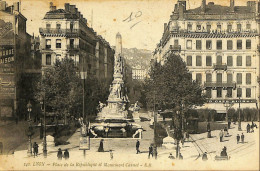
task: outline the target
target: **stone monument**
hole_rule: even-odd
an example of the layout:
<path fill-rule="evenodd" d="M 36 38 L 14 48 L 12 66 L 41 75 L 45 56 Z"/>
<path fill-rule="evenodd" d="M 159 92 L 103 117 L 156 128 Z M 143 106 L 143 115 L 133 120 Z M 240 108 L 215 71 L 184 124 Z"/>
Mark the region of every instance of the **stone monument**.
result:
<path fill-rule="evenodd" d="M 97 116 L 97 120 L 112 119 L 126 119 L 128 113 L 126 109 L 125 108 L 127 102 L 128 104 L 128 98 L 124 91 L 124 83 L 123 78 L 124 66 L 122 54 L 122 38 L 120 33 L 117 33 L 116 38 L 116 50 L 114 64 L 114 68 L 113 81 L 111 86 L 110 87 L 110 93 L 107 101 L 107 105 L 105 106 L 101 103 L 100 102 L 99 108 L 99 112 Z"/>

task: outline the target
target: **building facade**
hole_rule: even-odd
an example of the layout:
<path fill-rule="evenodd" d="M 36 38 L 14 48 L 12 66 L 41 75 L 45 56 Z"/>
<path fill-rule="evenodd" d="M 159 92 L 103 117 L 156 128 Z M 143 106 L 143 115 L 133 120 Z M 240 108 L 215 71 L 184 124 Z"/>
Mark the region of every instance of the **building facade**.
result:
<path fill-rule="evenodd" d="M 29 102 L 21 95 L 21 91 L 23 88 L 20 83 L 22 82 L 21 77 L 25 70 L 30 67 L 31 57 L 31 37 L 26 31 L 26 23 L 27 19 L 21 14 L 20 9 L 20 5 L 18 1 L 9 6 L 5 1 L 0 1 L 0 117 L 17 117 L 21 113 L 17 112 L 19 106 L 18 102 L 24 101 L 25 103 Z"/>
<path fill-rule="evenodd" d="M 112 79 L 113 70 L 114 52 L 111 48 L 108 42 L 106 41 L 100 36 L 96 34 L 93 29 L 87 26 L 87 19 L 83 18 L 83 16 L 78 10 L 75 5 L 70 5 L 69 3 L 65 3 L 65 9 L 58 9 L 50 2 L 50 11 L 47 12 L 43 20 L 42 27 L 39 29 L 41 37 L 42 68 L 52 66 L 55 64 L 56 59 L 62 60 L 66 56 L 73 59 L 81 71 L 87 72 L 87 76 L 95 76 L 100 80 L 104 80 L 111 83 Z"/>
<path fill-rule="evenodd" d="M 169 22 L 164 24 L 164 32 L 160 42 L 157 46 L 153 54 L 154 60 L 163 64 L 166 56 L 172 51 L 180 55 L 191 73 L 193 79 L 198 81 L 204 86 L 208 101 L 202 108 L 207 108 L 216 109 L 218 113 L 226 113 L 226 108 L 223 103 L 227 102 L 231 104 L 229 107 L 238 108 L 240 103 L 240 108 L 259 108 L 259 102 L 259 56 L 259 2 L 252 1 L 248 1 L 246 6 L 235 6 L 235 0 L 230 0 L 230 6 L 223 6 L 217 5 L 212 2 L 206 4 L 206 0 L 202 0 L 201 6 L 194 9 L 186 9 L 186 0 L 178 0 Z"/>
<path fill-rule="evenodd" d="M 132 69 L 132 79 L 135 80 L 144 80 L 147 76 L 147 70 L 142 68 L 143 67 L 136 67 Z"/>

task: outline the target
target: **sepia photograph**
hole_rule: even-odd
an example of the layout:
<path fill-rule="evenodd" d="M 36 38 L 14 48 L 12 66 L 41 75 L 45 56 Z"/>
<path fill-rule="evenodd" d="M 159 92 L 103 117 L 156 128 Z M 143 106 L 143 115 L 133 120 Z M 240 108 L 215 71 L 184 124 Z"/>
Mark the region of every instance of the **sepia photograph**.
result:
<path fill-rule="evenodd" d="M 255 0 L 0 0 L 0 170 L 260 170 L 259 154 L 260 49 L 260 0 Z"/>

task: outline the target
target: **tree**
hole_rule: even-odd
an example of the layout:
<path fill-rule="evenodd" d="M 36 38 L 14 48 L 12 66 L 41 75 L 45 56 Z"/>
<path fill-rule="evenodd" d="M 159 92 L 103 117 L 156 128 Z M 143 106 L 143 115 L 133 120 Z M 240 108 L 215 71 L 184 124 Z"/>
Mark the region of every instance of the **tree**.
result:
<path fill-rule="evenodd" d="M 53 112 L 58 115 L 64 118 L 69 114 L 77 116 L 82 110 L 82 85 L 81 81 L 80 76 L 77 71 L 78 71 L 74 64 L 73 60 L 66 57 L 63 61 L 57 60 L 54 66 L 49 68 L 44 69 L 44 73 L 42 77 L 41 81 L 39 81 L 36 87 L 37 89 L 36 98 L 38 101 L 43 98 L 45 93 L 45 103 L 47 112 Z"/>
<path fill-rule="evenodd" d="M 145 81 L 146 100 L 148 107 L 152 107 L 155 99 L 155 103 L 157 108 L 162 110 L 169 109 L 173 109 L 177 106 L 181 106 L 184 105 L 186 109 L 191 108 L 195 106 L 202 106 L 205 102 L 205 97 L 202 92 L 203 88 L 198 82 L 192 80 L 191 74 L 189 72 L 186 66 L 185 62 L 183 62 L 180 56 L 171 53 L 165 61 L 164 66 L 159 63 L 155 63 L 151 68 L 150 74 L 150 78 Z"/>

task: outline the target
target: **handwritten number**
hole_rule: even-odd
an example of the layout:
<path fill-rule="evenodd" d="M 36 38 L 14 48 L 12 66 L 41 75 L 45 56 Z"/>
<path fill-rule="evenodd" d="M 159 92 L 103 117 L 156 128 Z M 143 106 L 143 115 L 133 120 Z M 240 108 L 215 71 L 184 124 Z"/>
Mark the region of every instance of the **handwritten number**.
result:
<path fill-rule="evenodd" d="M 134 17 L 131 16 L 133 16 L 133 12 L 130 12 L 132 13 L 128 16 L 130 17 L 128 17 L 122 21 L 125 22 L 127 21 L 128 22 L 134 21 L 133 20 L 138 18 L 138 17 L 142 16 L 142 12 L 140 11 L 139 11 L 135 13 Z M 139 23 L 142 21 L 139 21 L 137 22 L 130 27 L 130 29 L 131 29 Z"/>

